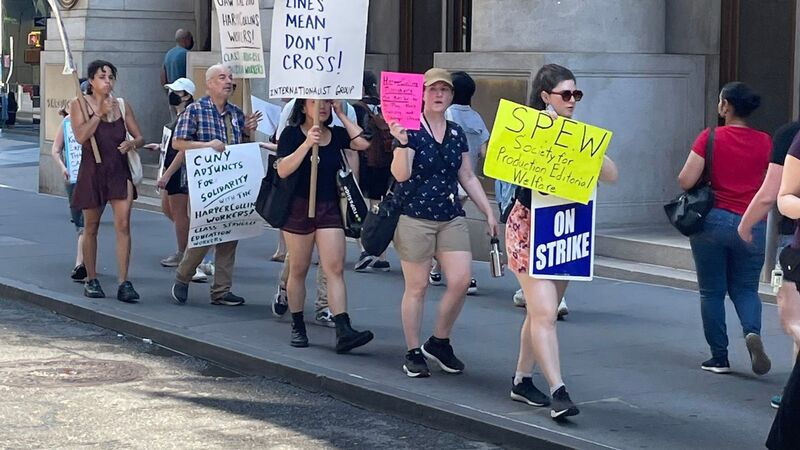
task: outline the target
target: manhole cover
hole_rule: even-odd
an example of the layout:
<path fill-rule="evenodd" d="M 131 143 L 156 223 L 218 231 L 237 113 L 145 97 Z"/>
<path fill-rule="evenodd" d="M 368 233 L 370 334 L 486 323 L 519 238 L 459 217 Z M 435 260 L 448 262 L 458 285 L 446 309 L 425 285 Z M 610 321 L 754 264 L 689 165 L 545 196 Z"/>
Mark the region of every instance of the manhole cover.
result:
<path fill-rule="evenodd" d="M 0 363 L 0 385 L 24 387 L 92 386 L 105 384 L 124 383 L 138 380 L 147 375 L 148 369 L 140 364 L 122 361 L 83 359 L 66 360 L 22 361 Z"/>

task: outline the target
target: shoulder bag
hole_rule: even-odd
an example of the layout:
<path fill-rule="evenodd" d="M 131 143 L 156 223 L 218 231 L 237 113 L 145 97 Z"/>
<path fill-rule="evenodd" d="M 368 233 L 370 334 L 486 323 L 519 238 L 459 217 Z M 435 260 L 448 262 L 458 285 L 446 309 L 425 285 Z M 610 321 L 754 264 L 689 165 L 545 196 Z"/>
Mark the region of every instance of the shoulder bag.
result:
<path fill-rule="evenodd" d="M 337 173 L 336 179 L 340 198 L 340 208 L 345 234 L 348 237 L 354 238 L 358 239 L 361 235 L 363 224 L 368 212 L 368 208 L 364 199 L 362 193 L 348 162 L 344 150 L 340 150 L 341 162 L 341 168 Z"/>
<path fill-rule="evenodd" d="M 673 226 L 685 236 L 691 236 L 703 230 L 703 225 L 706 217 L 714 205 L 714 195 L 711 185 L 711 174 L 715 129 L 711 128 L 707 141 L 705 163 L 702 176 L 698 182 L 693 188 L 677 197 L 665 205 L 664 209 L 668 219 Z"/>
<path fill-rule="evenodd" d="M 278 157 L 274 155 L 269 155 L 267 171 L 265 176 L 262 180 L 260 189 L 256 200 L 255 207 L 256 212 L 261 216 L 274 228 L 281 228 L 286 222 L 289 216 L 292 198 L 298 181 L 297 171 L 290 175 L 285 179 L 280 177 L 277 172 Z"/>
<path fill-rule="evenodd" d="M 384 253 L 392 241 L 403 209 L 400 200 L 396 195 L 394 191 L 399 184 L 393 182 L 387 193 L 379 204 L 374 206 L 368 213 L 361 230 L 361 244 L 365 251 L 370 255 L 377 256 Z"/>
<path fill-rule="evenodd" d="M 141 160 L 137 150 L 133 149 L 126 153 L 133 185 L 139 185 L 143 179 L 143 168 Z M 117 98 L 126 132 L 126 140 L 133 140 L 133 138 L 127 130 L 125 102 L 123 98 Z"/>

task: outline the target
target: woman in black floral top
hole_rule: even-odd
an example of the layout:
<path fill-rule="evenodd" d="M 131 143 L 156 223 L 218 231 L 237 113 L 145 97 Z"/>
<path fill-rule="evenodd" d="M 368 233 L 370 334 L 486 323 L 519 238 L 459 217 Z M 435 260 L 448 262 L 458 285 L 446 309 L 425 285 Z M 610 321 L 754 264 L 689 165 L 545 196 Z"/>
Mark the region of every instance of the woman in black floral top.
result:
<path fill-rule="evenodd" d="M 402 320 L 408 351 L 403 369 L 409 377 L 424 377 L 430 374 L 424 358 L 432 360 L 448 373 L 461 373 L 465 366 L 454 354 L 449 339 L 455 321 L 461 310 L 470 281 L 472 256 L 468 229 L 464 211 L 458 199 L 458 184 L 460 183 L 487 218 L 489 234 L 497 235 L 497 223 L 487 198 L 475 174 L 468 154 L 469 150 L 464 132 L 457 124 L 445 120 L 445 112 L 453 101 L 453 84 L 450 74 L 446 70 L 434 68 L 425 73 L 423 104 L 420 131 L 408 131 L 395 122 L 389 124 L 396 143 L 391 171 L 396 180 L 400 183 L 396 191 L 403 204 L 403 209 L 394 238 L 394 245 L 400 257 L 405 281 L 405 289 L 402 302 Z M 440 302 L 439 312 L 432 335 L 424 345 L 420 346 L 420 333 L 424 300 L 432 259 L 434 255 L 441 264 L 448 282 L 447 289 Z"/>

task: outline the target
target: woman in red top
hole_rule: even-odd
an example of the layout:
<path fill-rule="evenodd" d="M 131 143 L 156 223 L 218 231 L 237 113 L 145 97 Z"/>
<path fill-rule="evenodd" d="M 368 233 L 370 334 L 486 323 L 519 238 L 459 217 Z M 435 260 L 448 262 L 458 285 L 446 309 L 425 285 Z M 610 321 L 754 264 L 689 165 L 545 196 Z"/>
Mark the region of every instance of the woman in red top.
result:
<path fill-rule="evenodd" d="M 713 150 L 711 161 L 711 186 L 715 195 L 715 206 L 706 218 L 703 231 L 694 235 L 690 239 L 701 297 L 701 312 L 706 339 L 713 357 L 702 364 L 701 369 L 716 373 L 730 373 L 724 302 L 726 294 L 730 296 L 739 317 L 754 372 L 762 376 L 770 370 L 771 363 L 764 350 L 761 338 L 761 301 L 758 295 L 759 277 L 764 260 L 766 236 L 766 224 L 763 220 L 753 227 L 751 244 L 742 240 L 736 232 L 743 215 L 762 183 L 769 163 L 771 144 L 770 135 L 747 126 L 746 119 L 760 104 L 760 97 L 744 83 L 734 81 L 724 86 L 719 96 L 718 113 L 725 121 L 725 125 L 717 128 L 712 142 Z M 678 178 L 681 189 L 690 190 L 702 178 L 709 135 L 707 128 L 696 139 L 685 165 Z"/>

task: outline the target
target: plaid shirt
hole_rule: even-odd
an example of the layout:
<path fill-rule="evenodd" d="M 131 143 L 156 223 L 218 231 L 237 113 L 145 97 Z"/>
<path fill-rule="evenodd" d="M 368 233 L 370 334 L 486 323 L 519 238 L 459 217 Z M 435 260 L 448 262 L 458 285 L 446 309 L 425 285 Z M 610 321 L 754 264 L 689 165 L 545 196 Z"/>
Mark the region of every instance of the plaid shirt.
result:
<path fill-rule="evenodd" d="M 226 103 L 223 114 L 219 113 L 209 96 L 205 96 L 187 107 L 184 113 L 179 116 L 174 133 L 175 138 L 191 141 L 208 142 L 217 139 L 229 145 L 243 143 L 245 118 L 241 109 L 230 103 Z M 232 128 L 232 138 L 230 143 L 227 138 L 226 121 L 229 114 L 231 118 Z"/>

